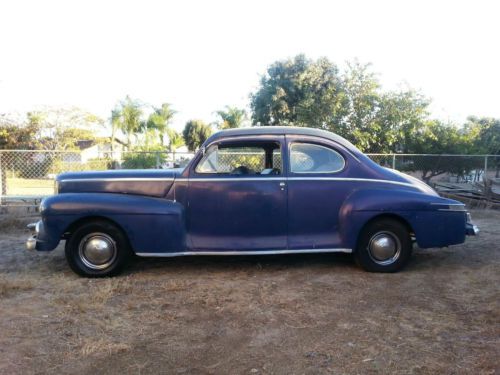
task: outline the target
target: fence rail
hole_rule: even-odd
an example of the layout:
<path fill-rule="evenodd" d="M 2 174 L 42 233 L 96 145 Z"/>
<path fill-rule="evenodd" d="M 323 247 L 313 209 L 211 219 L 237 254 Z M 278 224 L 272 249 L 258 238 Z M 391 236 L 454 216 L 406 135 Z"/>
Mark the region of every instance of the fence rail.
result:
<path fill-rule="evenodd" d="M 54 179 L 57 174 L 70 171 L 103 170 L 116 169 L 169 168 L 185 166 L 194 155 L 193 153 L 179 152 L 110 152 L 62 151 L 0 150 L 0 205 L 9 202 L 15 202 L 19 204 L 53 194 L 54 190 Z M 471 184 L 481 181 L 485 176 L 492 177 L 500 177 L 500 155 L 444 155 L 422 154 L 367 154 L 372 160 L 383 166 L 395 169 L 411 175 L 422 180 L 431 185 L 438 183 Z"/>

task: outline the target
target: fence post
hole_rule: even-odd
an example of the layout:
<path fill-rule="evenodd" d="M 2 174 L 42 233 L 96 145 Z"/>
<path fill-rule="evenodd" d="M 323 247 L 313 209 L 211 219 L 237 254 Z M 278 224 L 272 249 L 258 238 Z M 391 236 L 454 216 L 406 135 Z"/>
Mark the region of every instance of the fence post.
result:
<path fill-rule="evenodd" d="M 157 150 L 155 154 L 156 158 L 156 169 L 159 169 L 160 167 L 160 156 L 158 151 Z"/>
<path fill-rule="evenodd" d="M 7 185 L 6 181 L 7 177 L 7 173 L 6 168 L 3 167 L 3 152 L 0 151 L 0 205 L 3 205 L 4 201 L 4 195 L 7 195 Z"/>
<path fill-rule="evenodd" d="M 394 169 L 395 171 L 396 167 L 396 154 L 393 154 L 392 157 L 392 169 Z"/>
<path fill-rule="evenodd" d="M 487 175 L 488 161 L 488 155 L 485 155 L 484 166 L 483 182 L 484 181 L 486 177 L 487 179 Z"/>

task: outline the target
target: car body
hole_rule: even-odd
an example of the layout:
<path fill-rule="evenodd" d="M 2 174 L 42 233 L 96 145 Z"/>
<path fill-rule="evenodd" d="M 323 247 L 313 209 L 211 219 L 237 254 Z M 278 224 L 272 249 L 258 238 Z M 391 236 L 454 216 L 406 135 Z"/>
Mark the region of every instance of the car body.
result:
<path fill-rule="evenodd" d="M 441 247 L 463 243 L 467 235 L 478 232 L 461 202 L 440 197 L 431 187 L 417 179 L 378 165 L 342 137 L 323 130 L 295 127 L 255 127 L 221 131 L 211 136 L 203 145 L 186 168 L 167 170 L 119 170 L 95 172 L 63 173 L 56 178 L 58 193 L 43 200 L 40 207 L 42 220 L 34 226 L 36 234 L 28 240 L 27 247 L 41 251 L 53 250 L 62 239 L 66 239 L 66 254 L 74 270 L 86 276 L 103 276 L 115 273 L 123 266 L 110 267 L 111 258 L 119 255 L 121 245 L 127 253 L 150 257 L 167 257 L 189 255 L 236 255 L 341 252 L 357 254 L 369 249 L 364 261 L 357 259 L 366 270 L 392 272 L 401 268 L 409 257 L 413 240 L 422 248 Z M 119 241 L 103 229 L 98 227 L 106 222 L 119 237 Z M 75 243 L 70 242 L 82 226 L 86 228 Z"/>

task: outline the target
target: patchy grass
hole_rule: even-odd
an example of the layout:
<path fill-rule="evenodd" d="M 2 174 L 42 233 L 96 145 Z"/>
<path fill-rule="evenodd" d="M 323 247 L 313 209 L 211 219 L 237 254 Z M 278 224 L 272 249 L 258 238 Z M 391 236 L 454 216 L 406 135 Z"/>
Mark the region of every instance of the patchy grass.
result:
<path fill-rule="evenodd" d="M 7 178 L 7 195 L 50 195 L 54 193 L 54 180 L 50 179 L 38 179 L 16 178 Z"/>
<path fill-rule="evenodd" d="M 381 374 L 389 373 L 418 374 L 494 374 L 499 372 L 500 342 L 500 247 L 500 211 L 477 211 L 472 214 L 481 229 L 480 236 L 468 239 L 465 244 L 446 249 L 416 250 L 409 267 L 400 273 L 388 275 L 362 272 L 347 255 L 324 255 L 210 258 L 140 259 L 131 264 L 122 276 L 105 279 L 84 279 L 73 274 L 66 265 L 62 246 L 50 253 L 34 253 L 23 250 L 27 232 L 21 229 L 30 218 L 19 218 L 0 234 L 0 374 L 77 373 L 122 374 L 151 373 L 222 374 L 226 373 Z"/>

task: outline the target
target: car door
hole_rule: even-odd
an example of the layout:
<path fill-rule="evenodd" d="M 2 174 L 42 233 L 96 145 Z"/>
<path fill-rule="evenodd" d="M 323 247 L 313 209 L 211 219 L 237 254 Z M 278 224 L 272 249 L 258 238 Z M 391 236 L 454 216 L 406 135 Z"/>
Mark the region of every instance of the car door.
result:
<path fill-rule="evenodd" d="M 192 249 L 202 251 L 242 251 L 281 250 L 287 248 L 287 200 L 283 158 L 284 136 L 261 136 L 259 137 L 237 137 L 233 139 L 226 139 L 207 146 L 203 155 L 191 165 L 188 186 L 188 240 Z"/>
<path fill-rule="evenodd" d="M 341 245 L 339 229 L 339 211 L 345 199 L 352 190 L 352 181 L 341 178 L 348 172 L 348 159 L 346 153 L 334 144 L 314 137 L 307 137 L 287 136 L 287 146 L 289 154 L 288 179 L 287 183 L 288 191 L 288 245 L 290 250 L 309 249 L 338 249 Z"/>

